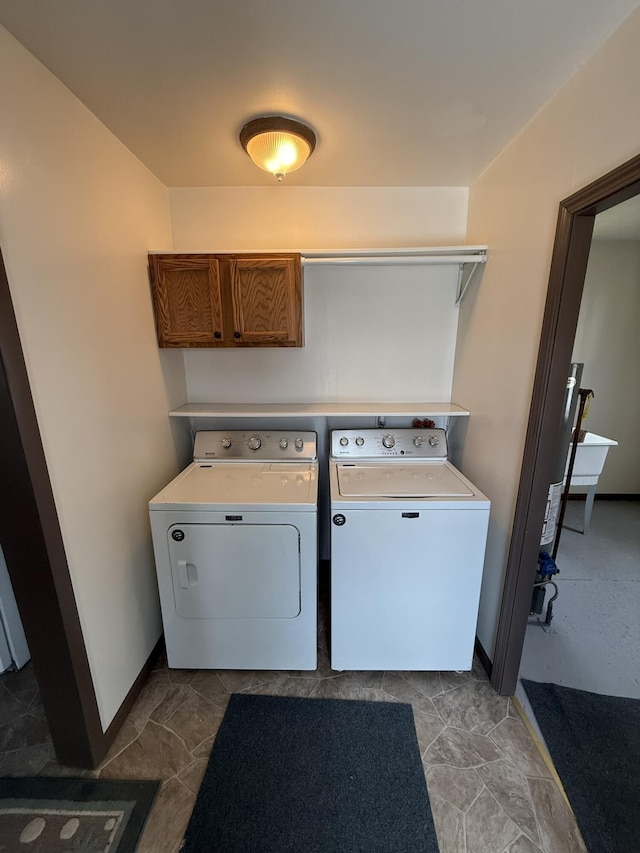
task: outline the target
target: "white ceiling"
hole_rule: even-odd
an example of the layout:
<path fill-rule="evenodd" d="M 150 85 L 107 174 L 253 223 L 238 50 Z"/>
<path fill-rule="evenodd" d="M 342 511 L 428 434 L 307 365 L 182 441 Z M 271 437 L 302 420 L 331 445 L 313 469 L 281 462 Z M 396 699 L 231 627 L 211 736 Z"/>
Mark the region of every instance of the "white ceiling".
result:
<path fill-rule="evenodd" d="M 257 169 L 239 146 L 238 132 L 247 119 L 278 112 L 309 123 L 319 136 L 316 152 L 302 169 L 286 178 L 286 184 L 320 186 L 468 186 L 556 91 L 637 6 L 640 0 L 301 0 L 25 0 L 0 0 L 0 22 L 49 68 L 169 187 L 271 185 L 275 179 Z"/>

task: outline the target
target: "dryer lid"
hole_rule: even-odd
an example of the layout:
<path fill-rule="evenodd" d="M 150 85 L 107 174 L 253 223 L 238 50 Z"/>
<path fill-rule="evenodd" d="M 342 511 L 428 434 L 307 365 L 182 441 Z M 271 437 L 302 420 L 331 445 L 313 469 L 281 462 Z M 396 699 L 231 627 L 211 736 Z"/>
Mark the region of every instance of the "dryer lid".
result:
<path fill-rule="evenodd" d="M 394 461 L 390 464 L 359 464 L 355 465 L 337 464 L 337 476 L 340 495 L 344 497 L 380 497 L 403 498 L 447 497 L 470 497 L 474 493 L 447 462 L 438 462 L 419 464 L 405 464 Z"/>
<path fill-rule="evenodd" d="M 150 509 L 160 509 L 167 505 L 209 509 L 215 506 L 253 505 L 257 508 L 278 507 L 289 505 L 315 507 L 317 500 L 317 463 L 304 462 L 283 464 L 273 463 L 214 462 L 210 463 L 193 463 L 164 488 L 150 503 Z"/>

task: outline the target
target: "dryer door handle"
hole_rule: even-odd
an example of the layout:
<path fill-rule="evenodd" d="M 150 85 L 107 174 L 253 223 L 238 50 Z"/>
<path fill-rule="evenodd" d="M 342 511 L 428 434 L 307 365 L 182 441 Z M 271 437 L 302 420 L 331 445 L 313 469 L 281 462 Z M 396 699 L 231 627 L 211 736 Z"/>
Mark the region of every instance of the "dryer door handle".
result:
<path fill-rule="evenodd" d="M 189 587 L 187 567 L 187 562 L 184 560 L 178 560 L 177 564 L 178 582 L 180 587 L 185 589 Z"/>
<path fill-rule="evenodd" d="M 197 581 L 197 571 L 195 565 L 184 560 L 177 560 L 177 566 L 178 584 L 180 588 L 188 589 L 191 585 Z"/>

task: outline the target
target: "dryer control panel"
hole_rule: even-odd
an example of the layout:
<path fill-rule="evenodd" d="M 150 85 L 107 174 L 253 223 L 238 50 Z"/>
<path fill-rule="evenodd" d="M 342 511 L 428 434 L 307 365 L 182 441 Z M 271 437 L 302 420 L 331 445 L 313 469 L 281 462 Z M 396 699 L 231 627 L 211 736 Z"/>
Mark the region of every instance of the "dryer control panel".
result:
<path fill-rule="evenodd" d="M 393 430 L 379 429 L 347 430 L 331 431 L 331 457 L 336 458 L 372 459 L 391 458 L 424 459 L 446 459 L 448 454 L 446 434 L 445 429 L 413 429 L 402 428 Z"/>
<path fill-rule="evenodd" d="M 303 460 L 314 461 L 317 457 L 317 436 L 315 432 L 307 431 L 241 430 L 229 430 L 225 431 L 200 431 L 196 433 L 194 445 L 194 461 L 220 460 L 292 461 Z"/>

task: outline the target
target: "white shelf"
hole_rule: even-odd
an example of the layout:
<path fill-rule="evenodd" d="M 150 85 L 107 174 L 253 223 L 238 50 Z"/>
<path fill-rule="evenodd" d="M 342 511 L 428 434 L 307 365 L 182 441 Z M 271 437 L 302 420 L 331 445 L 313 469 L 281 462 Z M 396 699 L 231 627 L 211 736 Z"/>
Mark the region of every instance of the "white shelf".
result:
<path fill-rule="evenodd" d="M 351 249 L 335 251 L 302 251 L 301 256 L 303 265 L 320 264 L 374 264 L 378 263 L 387 264 L 409 263 L 418 264 L 448 264 L 487 263 L 487 245 L 481 246 L 429 247 Z"/>
<path fill-rule="evenodd" d="M 390 402 L 362 403 L 330 403 L 278 403 L 246 404 L 230 403 L 186 404 L 169 412 L 169 417 L 196 418 L 227 417 L 288 417 L 321 416 L 329 417 L 350 416 L 398 416 L 459 417 L 469 416 L 469 411 L 453 403 L 413 402 L 396 403 Z"/>

